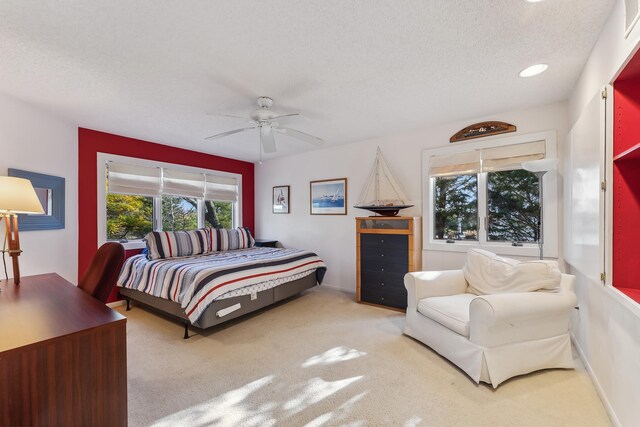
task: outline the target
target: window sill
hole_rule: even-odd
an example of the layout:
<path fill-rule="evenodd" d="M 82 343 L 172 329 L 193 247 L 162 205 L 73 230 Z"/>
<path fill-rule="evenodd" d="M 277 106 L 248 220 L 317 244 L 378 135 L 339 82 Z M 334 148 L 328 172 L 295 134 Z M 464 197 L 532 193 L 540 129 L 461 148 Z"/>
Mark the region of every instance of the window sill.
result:
<path fill-rule="evenodd" d="M 535 258 L 539 258 L 539 250 L 537 245 L 525 244 L 522 246 L 511 246 L 510 244 L 498 243 L 488 243 L 482 244 L 475 242 L 456 241 L 456 243 L 449 243 L 431 242 L 425 245 L 423 250 L 447 252 L 460 252 L 465 253 L 471 248 L 486 250 L 501 255 L 528 257 Z M 558 257 L 556 249 L 544 247 L 544 255 L 545 259 L 554 259 Z"/>

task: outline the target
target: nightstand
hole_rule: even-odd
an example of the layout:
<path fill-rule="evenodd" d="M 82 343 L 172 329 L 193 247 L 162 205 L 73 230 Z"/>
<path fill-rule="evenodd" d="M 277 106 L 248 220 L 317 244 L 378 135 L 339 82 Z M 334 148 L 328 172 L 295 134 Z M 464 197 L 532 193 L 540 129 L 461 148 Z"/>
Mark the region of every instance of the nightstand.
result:
<path fill-rule="evenodd" d="M 278 240 L 260 239 L 255 239 L 255 246 L 258 247 L 273 247 L 273 248 L 277 247 Z"/>

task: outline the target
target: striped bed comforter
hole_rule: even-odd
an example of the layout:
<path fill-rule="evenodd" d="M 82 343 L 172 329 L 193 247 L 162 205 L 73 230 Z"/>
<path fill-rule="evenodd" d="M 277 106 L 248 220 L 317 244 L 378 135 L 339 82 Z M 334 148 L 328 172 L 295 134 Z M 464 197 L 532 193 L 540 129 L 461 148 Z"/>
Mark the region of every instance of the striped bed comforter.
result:
<path fill-rule="evenodd" d="M 136 255 L 126 260 L 118 280 L 118 286 L 124 287 L 140 291 L 181 304 L 193 324 L 210 304 L 225 293 L 248 286 L 271 281 L 277 281 L 282 284 L 300 277 L 305 273 L 310 274 L 315 272 L 318 283 L 322 281 L 326 268 L 324 262 L 314 253 L 298 249 L 280 248 L 252 247 L 252 248 L 218 252 L 199 256 L 150 260 L 144 255 Z"/>

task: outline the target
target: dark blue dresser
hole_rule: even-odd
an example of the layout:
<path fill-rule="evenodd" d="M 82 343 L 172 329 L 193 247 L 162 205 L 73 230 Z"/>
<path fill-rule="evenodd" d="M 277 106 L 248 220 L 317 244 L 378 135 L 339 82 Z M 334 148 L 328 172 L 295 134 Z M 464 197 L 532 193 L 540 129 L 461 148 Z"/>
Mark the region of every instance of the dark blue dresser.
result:
<path fill-rule="evenodd" d="M 356 242 L 357 288 L 357 298 L 358 302 L 404 311 L 407 305 L 407 295 L 403 280 L 404 275 L 408 272 L 421 270 L 421 252 L 420 217 L 360 217 L 356 219 L 357 238 Z"/>

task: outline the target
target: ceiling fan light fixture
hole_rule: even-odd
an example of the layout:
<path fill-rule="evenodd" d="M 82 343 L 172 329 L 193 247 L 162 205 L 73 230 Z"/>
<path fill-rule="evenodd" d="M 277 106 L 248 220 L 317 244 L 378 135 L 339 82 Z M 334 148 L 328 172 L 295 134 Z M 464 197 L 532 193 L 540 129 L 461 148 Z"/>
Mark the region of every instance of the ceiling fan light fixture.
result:
<path fill-rule="evenodd" d="M 548 69 L 548 65 L 546 64 L 536 64 L 526 68 L 521 71 L 520 70 L 519 76 L 524 78 L 529 77 L 535 76 L 542 73 Z"/>
<path fill-rule="evenodd" d="M 262 108 L 267 109 L 272 107 L 273 103 L 273 99 L 269 97 L 265 96 L 258 97 L 257 102 L 257 103 L 261 109 Z"/>
<path fill-rule="evenodd" d="M 259 134 L 259 140 L 261 145 L 260 156 L 260 165 L 262 161 L 262 152 L 267 153 L 276 153 L 276 143 L 274 137 L 274 131 L 280 133 L 285 133 L 291 137 L 314 145 L 318 145 L 324 143 L 322 139 L 304 132 L 286 127 L 279 127 L 279 121 L 289 119 L 303 117 L 298 113 L 276 113 L 269 109 L 273 104 L 273 99 L 269 97 L 264 96 L 257 98 L 258 109 L 253 110 L 249 115 L 250 122 L 250 126 L 225 132 L 210 136 L 206 138 L 212 140 L 258 128 Z M 239 116 L 229 116 L 237 118 Z"/>

